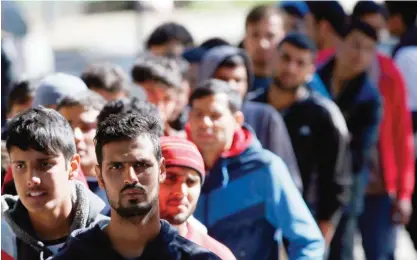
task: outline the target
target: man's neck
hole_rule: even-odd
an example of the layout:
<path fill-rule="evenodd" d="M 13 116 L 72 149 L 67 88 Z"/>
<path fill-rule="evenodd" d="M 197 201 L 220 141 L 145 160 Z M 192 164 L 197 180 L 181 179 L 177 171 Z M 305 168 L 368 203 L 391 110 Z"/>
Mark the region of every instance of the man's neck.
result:
<path fill-rule="evenodd" d="M 186 237 L 188 233 L 188 229 L 187 224 L 186 222 L 181 223 L 183 224 L 176 225 L 172 225 L 177 228 L 178 232 L 182 237 Z"/>
<path fill-rule="evenodd" d="M 329 37 L 324 40 L 321 45 L 320 48 L 321 52 L 323 50 L 332 49 L 336 48 L 341 41 L 340 37 L 339 37 L 335 35 L 329 35 Z"/>
<path fill-rule="evenodd" d="M 29 213 L 29 217 L 31 221 L 32 226 L 37 235 L 40 239 L 45 241 L 50 240 L 54 240 L 62 238 L 68 236 L 71 231 L 70 228 L 72 221 L 73 223 L 72 205 L 71 198 L 59 208 L 57 208 L 53 211 L 49 212 L 45 212 L 44 214 L 38 213 Z"/>
<path fill-rule="evenodd" d="M 261 67 L 257 66 L 259 67 L 254 67 L 254 75 L 257 77 L 263 78 L 270 77 L 272 73 L 272 71 L 267 67 Z"/>
<path fill-rule="evenodd" d="M 221 154 L 223 150 L 222 148 L 222 150 L 214 151 L 200 151 L 202 155 L 205 165 L 206 169 L 209 170 L 212 168 Z"/>
<path fill-rule="evenodd" d="M 125 258 L 133 258 L 141 256 L 147 244 L 155 238 L 160 232 L 161 227 L 158 208 L 160 206 L 157 203 L 153 210 L 145 216 L 137 217 L 129 219 L 122 219 L 117 213 L 112 210 L 110 223 L 104 230 L 111 242 L 114 249 Z"/>
<path fill-rule="evenodd" d="M 267 95 L 268 104 L 269 104 L 277 110 L 279 111 L 285 109 L 289 107 L 300 98 L 302 97 L 305 92 L 305 88 L 301 86 L 295 91 L 294 92 L 290 91 L 286 91 L 281 89 L 277 86 L 271 85 L 268 90 Z"/>

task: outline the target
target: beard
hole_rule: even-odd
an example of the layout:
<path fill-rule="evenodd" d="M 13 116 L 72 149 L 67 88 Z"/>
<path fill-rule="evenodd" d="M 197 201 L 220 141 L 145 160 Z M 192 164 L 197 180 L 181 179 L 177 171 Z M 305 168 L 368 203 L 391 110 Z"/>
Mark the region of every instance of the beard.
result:
<path fill-rule="evenodd" d="M 108 196 L 108 200 L 110 205 L 116 212 L 121 218 L 128 219 L 136 217 L 142 217 L 148 215 L 152 210 L 154 208 L 159 205 L 158 204 L 158 190 L 148 203 L 137 199 L 130 199 L 127 201 L 127 205 L 123 205 L 122 201 L 122 197 L 120 194 L 119 199 L 118 201 L 111 200 Z M 122 189 L 121 193 L 125 190 L 123 189 Z"/>
<path fill-rule="evenodd" d="M 295 93 L 301 85 L 299 84 L 300 85 L 290 86 L 284 86 L 280 80 L 276 77 L 274 77 L 273 80 L 274 85 L 278 88 L 284 91 L 289 92 Z"/>
<path fill-rule="evenodd" d="M 161 219 L 163 219 L 167 220 L 170 224 L 175 225 L 180 225 L 184 223 L 192 214 L 192 212 L 195 210 L 191 210 L 188 212 L 180 213 L 176 214 L 172 214 L 165 211 L 161 211 L 160 213 Z"/>

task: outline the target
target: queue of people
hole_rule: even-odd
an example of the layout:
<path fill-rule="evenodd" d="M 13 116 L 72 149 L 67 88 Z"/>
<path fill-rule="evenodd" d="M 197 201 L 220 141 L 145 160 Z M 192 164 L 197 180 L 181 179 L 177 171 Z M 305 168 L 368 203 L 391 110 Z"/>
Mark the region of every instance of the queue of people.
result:
<path fill-rule="evenodd" d="M 398 226 L 405 225 L 417 249 L 417 205 L 415 188 L 417 124 L 415 107 L 417 87 L 415 77 L 417 58 L 417 6 L 414 2 L 388 1 L 381 4 L 371 1 L 358 2 L 349 17 L 337 1 L 283 1 L 278 5 L 258 5 L 247 14 L 242 42 L 237 47 L 220 38 L 212 38 L 195 47 L 193 38 L 184 26 L 176 23 L 161 24 L 148 38 L 145 53 L 140 54 L 128 73 L 115 64 L 95 63 L 88 66 L 81 75 L 52 74 L 38 81 L 30 80 L 11 83 L 6 105 L 8 121 L 2 131 L 2 222 L 1 257 L 5 259 L 249 259 L 279 259 L 284 251 L 290 259 L 354 259 L 355 234 L 360 233 L 367 260 L 395 259 Z M 378 51 L 382 29 L 400 38 L 390 57 Z"/>

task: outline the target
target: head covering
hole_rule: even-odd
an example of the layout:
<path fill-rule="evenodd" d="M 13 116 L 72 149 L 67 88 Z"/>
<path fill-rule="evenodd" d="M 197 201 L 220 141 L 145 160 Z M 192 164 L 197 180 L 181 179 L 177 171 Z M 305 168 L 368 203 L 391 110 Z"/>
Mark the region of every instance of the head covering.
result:
<path fill-rule="evenodd" d="M 290 14 L 300 18 L 304 18 L 304 17 L 309 11 L 308 5 L 305 2 L 301 1 L 280 1 L 278 5 L 279 8 Z"/>
<path fill-rule="evenodd" d="M 32 107 L 52 105 L 57 105 L 60 99 L 65 96 L 71 96 L 88 89 L 84 82 L 79 78 L 68 74 L 60 73 L 56 73 L 46 77 L 41 81 L 39 86 L 36 90 L 34 99 Z"/>
<path fill-rule="evenodd" d="M 200 176 L 203 184 L 205 178 L 205 174 L 204 161 L 197 147 L 191 142 L 187 140 L 178 137 L 168 136 L 160 137 L 162 155 L 165 159 L 165 163 L 166 167 L 172 166 L 187 167 L 196 170 Z"/>
<path fill-rule="evenodd" d="M 197 79 L 197 85 L 213 77 L 220 64 L 228 58 L 232 56 L 237 55 L 241 56 L 244 60 L 246 67 L 248 78 L 248 92 L 252 89 L 252 85 L 254 78 L 252 67 L 250 60 L 248 56 L 245 51 L 239 48 L 232 46 L 225 45 L 223 46 L 215 47 L 211 49 L 204 55 L 199 67 Z"/>

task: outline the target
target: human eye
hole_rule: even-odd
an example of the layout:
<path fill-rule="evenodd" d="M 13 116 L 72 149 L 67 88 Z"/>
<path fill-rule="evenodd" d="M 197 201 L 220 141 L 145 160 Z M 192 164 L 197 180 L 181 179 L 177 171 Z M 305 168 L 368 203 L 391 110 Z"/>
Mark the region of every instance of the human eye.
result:
<path fill-rule="evenodd" d="M 117 162 L 110 164 L 109 169 L 112 170 L 117 170 L 122 169 L 123 165 L 121 164 L 123 163 Z"/>

